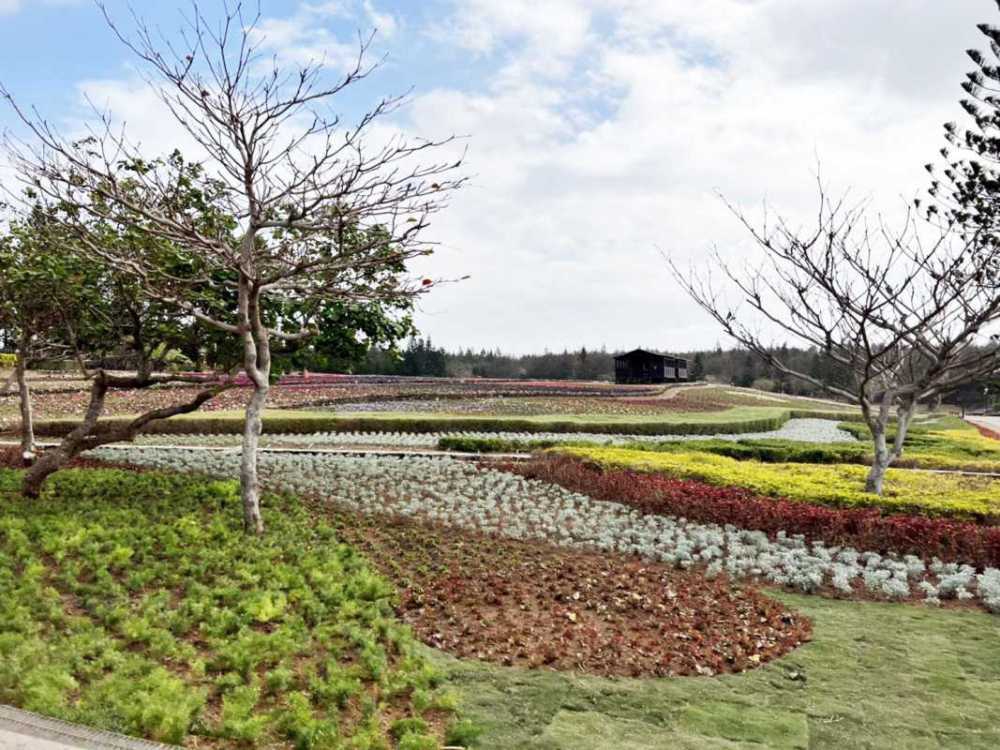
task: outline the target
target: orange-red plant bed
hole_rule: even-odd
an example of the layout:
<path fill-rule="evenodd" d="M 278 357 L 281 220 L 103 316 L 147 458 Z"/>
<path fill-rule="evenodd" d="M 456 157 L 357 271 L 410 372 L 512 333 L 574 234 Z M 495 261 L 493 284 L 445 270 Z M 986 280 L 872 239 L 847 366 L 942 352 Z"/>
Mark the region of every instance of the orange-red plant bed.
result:
<path fill-rule="evenodd" d="M 341 538 L 362 550 L 400 590 L 398 613 L 425 643 L 463 658 L 474 658 L 504 665 L 553 668 L 602 675 L 632 676 L 703 675 L 748 670 L 783 654 L 810 639 L 811 622 L 751 586 L 735 584 L 723 576 L 710 581 L 700 572 L 683 571 L 621 555 L 575 551 L 542 544 L 493 538 L 401 520 L 375 519 L 351 515 L 337 515 Z"/>

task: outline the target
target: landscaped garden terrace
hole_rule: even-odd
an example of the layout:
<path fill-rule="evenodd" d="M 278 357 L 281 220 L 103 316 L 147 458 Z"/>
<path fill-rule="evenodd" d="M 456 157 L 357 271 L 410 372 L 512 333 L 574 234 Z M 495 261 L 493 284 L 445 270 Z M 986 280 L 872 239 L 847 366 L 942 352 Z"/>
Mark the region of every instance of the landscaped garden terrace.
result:
<path fill-rule="evenodd" d="M 19 498 L 15 470 L 0 475 L 5 511 L 0 528 L 4 600 L 14 602 L 0 626 L 0 700 L 61 718 L 196 747 L 595 748 L 630 742 L 635 748 L 723 746 L 751 742 L 770 747 L 919 745 L 993 747 L 1000 735 L 982 716 L 1000 697 L 1000 674 L 991 656 L 1000 645 L 994 612 L 1000 612 L 1000 527 L 995 525 L 1000 444 L 952 417 L 922 417 L 913 428 L 901 467 L 890 472 L 882 499 L 861 492 L 869 444 L 851 412 L 779 418 L 772 429 L 730 432 L 694 418 L 749 407 L 725 402 L 718 411 L 686 411 L 675 435 L 563 431 L 265 432 L 260 461 L 269 533 L 248 544 L 239 531 L 237 434 L 145 434 L 135 444 L 103 447 L 52 479 L 39 502 Z M 392 448 L 437 455 L 341 455 L 330 451 Z M 441 449 L 484 453 L 478 462 L 450 457 Z M 528 461 L 489 456 L 496 451 L 534 454 Z M 933 473 L 919 467 L 975 472 Z"/>

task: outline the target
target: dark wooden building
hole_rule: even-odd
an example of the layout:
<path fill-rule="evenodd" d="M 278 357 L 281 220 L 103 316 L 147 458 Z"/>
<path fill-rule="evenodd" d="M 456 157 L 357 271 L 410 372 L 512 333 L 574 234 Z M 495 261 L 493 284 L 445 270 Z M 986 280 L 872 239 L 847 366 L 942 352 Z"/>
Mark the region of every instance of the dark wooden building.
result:
<path fill-rule="evenodd" d="M 615 357 L 615 383 L 661 383 L 680 382 L 688 380 L 688 364 L 686 359 L 669 355 L 652 352 L 641 349 L 636 349 Z"/>

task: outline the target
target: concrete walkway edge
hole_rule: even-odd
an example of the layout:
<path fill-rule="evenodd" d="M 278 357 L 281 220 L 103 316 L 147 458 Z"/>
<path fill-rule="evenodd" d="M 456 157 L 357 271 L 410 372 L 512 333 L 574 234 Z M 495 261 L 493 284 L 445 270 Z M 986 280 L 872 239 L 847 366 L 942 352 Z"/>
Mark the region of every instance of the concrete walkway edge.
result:
<path fill-rule="evenodd" d="M 0 750 L 169 750 L 177 747 L 146 741 L 50 718 L 4 705 L 0 705 Z"/>

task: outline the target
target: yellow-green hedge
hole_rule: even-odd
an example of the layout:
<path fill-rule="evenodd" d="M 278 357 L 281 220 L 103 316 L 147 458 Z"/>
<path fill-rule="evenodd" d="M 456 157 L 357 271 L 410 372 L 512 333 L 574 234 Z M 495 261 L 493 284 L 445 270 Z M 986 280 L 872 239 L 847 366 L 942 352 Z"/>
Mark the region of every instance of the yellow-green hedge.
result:
<path fill-rule="evenodd" d="M 12 368 L 16 365 L 17 355 L 13 353 L 0 352 L 0 368 Z"/>
<path fill-rule="evenodd" d="M 760 494 L 841 507 L 879 507 L 888 511 L 972 519 L 1000 517 L 1000 482 L 987 477 L 941 474 L 902 469 L 888 469 L 884 493 L 882 497 L 864 492 L 867 467 L 854 465 L 779 464 L 744 461 L 695 451 L 679 453 L 661 453 L 613 448 L 567 447 L 554 450 L 610 466 L 650 472 L 660 472 L 722 486 L 742 486 Z"/>

